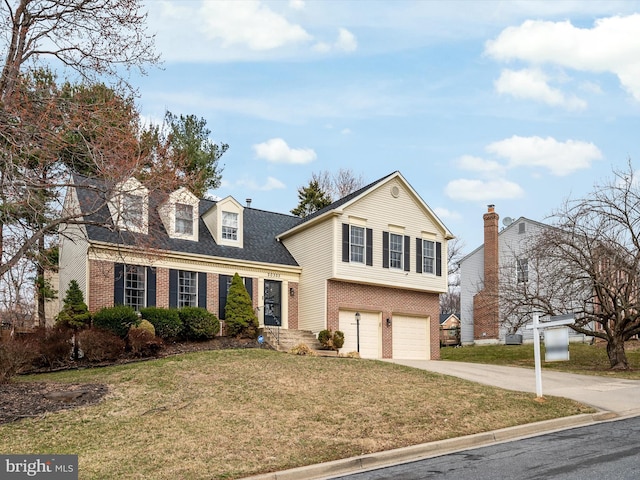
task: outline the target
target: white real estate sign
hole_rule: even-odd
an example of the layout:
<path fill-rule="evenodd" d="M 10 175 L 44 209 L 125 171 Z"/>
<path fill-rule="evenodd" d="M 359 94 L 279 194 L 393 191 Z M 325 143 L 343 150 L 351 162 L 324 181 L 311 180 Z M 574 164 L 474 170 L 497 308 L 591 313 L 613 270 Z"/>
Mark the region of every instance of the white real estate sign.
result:
<path fill-rule="evenodd" d="M 551 321 L 542 323 L 539 322 L 539 314 L 535 313 L 533 316 L 533 323 L 525 327 L 533 330 L 535 365 L 536 379 L 536 393 L 538 397 L 542 398 L 542 378 L 541 369 L 540 346 L 540 330 L 543 330 L 572 324 L 575 322 L 573 314 L 564 315 L 551 317 Z M 567 332 L 567 350 L 568 348 L 568 330 Z"/>
<path fill-rule="evenodd" d="M 562 361 L 569 361 L 569 328 L 565 326 L 565 327 L 552 328 L 546 329 L 544 333 L 545 355 L 545 362 Z"/>

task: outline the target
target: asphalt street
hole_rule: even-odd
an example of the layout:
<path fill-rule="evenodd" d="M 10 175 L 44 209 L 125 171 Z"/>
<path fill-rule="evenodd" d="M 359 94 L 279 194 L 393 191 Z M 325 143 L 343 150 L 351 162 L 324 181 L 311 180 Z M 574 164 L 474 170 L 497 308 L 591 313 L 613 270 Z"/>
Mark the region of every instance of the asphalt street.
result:
<path fill-rule="evenodd" d="M 432 479 L 487 480 L 503 479 L 518 480 L 583 480 L 587 479 L 610 480 L 634 480 L 640 478 L 640 416 L 626 419 L 600 423 L 520 440 L 483 447 L 345 476 L 331 477 L 335 480 L 417 480 Z"/>

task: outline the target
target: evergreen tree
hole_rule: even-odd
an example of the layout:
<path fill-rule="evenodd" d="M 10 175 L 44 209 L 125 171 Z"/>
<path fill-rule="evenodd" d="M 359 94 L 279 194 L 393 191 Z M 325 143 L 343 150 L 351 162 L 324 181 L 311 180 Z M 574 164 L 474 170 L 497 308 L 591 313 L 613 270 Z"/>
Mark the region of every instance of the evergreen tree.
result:
<path fill-rule="evenodd" d="M 318 180 L 312 179 L 307 187 L 299 187 L 298 192 L 299 204 L 295 209 L 291 210 L 291 214 L 304 218 L 313 213 L 331 204 L 332 200 L 328 193 L 325 192 L 320 186 Z"/>
<path fill-rule="evenodd" d="M 253 308 L 252 301 L 244 285 L 241 277 L 235 272 L 227 296 L 227 302 L 225 308 L 225 321 L 227 329 L 227 333 L 232 336 L 238 336 L 252 338 L 256 338 L 258 331 L 258 320 Z"/>
<path fill-rule="evenodd" d="M 83 294 L 76 280 L 71 280 L 63 301 L 63 307 L 56 320 L 56 324 L 64 327 L 71 328 L 74 332 L 73 343 L 74 341 L 74 358 L 78 359 L 78 349 L 77 334 L 79 330 L 90 325 L 91 319 L 91 315 L 85 302 L 84 301 Z"/>

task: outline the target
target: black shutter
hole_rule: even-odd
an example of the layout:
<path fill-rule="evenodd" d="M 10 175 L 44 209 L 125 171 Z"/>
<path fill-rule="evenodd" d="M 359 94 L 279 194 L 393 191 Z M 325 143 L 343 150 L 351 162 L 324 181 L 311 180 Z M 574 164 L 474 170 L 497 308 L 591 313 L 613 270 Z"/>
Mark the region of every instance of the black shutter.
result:
<path fill-rule="evenodd" d="M 404 236 L 404 271 L 410 271 L 410 237 L 408 236 Z"/>
<path fill-rule="evenodd" d="M 436 275 L 438 276 L 442 276 L 442 246 L 441 242 L 436 242 Z"/>
<path fill-rule="evenodd" d="M 146 307 L 156 307 L 156 272 L 155 268 L 150 267 L 146 267 Z"/>
<path fill-rule="evenodd" d="M 207 308 L 207 274 L 204 272 L 198 272 L 198 306 L 202 308 Z"/>
<path fill-rule="evenodd" d="M 371 266 L 373 265 L 373 236 L 372 229 L 367 227 L 366 232 L 366 265 Z"/>
<path fill-rule="evenodd" d="M 124 305 L 124 292 L 125 270 L 125 265 L 117 262 L 114 266 L 114 305 Z"/>
<path fill-rule="evenodd" d="M 178 270 L 170 269 L 169 274 L 169 308 L 177 308 L 178 304 Z"/>
<path fill-rule="evenodd" d="M 343 223 L 342 226 L 342 262 L 350 262 L 350 240 L 349 236 L 350 232 L 350 228 L 349 224 Z"/>
<path fill-rule="evenodd" d="M 227 275 L 219 275 L 219 312 L 218 319 L 225 319 L 225 311 L 227 295 L 227 283 L 231 277 Z"/>
<path fill-rule="evenodd" d="M 422 273 L 422 268 L 423 264 L 422 257 L 422 239 L 420 238 L 416 238 L 416 272 L 418 273 Z"/>
<path fill-rule="evenodd" d="M 389 268 L 389 232 L 384 232 L 383 230 L 383 255 L 382 262 L 383 268 Z"/>
<path fill-rule="evenodd" d="M 246 277 L 244 280 L 244 284 L 246 289 L 253 304 L 253 283 L 252 278 Z"/>

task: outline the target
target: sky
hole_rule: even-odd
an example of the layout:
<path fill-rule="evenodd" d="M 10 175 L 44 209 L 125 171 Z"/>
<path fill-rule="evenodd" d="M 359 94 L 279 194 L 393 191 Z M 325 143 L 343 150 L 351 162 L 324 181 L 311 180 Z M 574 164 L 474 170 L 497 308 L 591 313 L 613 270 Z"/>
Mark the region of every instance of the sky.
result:
<path fill-rule="evenodd" d="M 222 185 L 212 195 L 252 201 L 252 207 L 287 214 L 298 205 L 298 188 L 307 185 L 313 173 L 348 169 L 368 183 L 398 170 L 469 252 L 482 244 L 483 215 L 491 203 L 502 219 L 523 217 L 544 222 L 566 199 L 586 197 L 597 183 L 612 177 L 613 170 L 640 165 L 640 1 L 530 1 L 210 0 L 146 0 L 149 31 L 156 34 L 156 48 L 162 59 L 162 68 L 151 68 L 146 76 L 132 79 L 140 94 L 139 106 L 144 119 L 160 120 L 166 111 L 205 118 L 213 141 L 230 145 L 221 159 Z"/>

